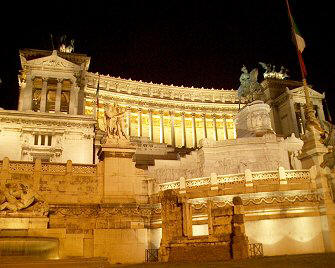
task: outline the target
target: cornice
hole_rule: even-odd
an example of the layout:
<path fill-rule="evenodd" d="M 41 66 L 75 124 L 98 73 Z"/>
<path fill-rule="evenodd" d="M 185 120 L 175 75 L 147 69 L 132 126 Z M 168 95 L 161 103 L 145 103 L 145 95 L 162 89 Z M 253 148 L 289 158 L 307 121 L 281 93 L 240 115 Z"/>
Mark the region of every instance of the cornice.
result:
<path fill-rule="evenodd" d="M 238 103 L 237 90 L 225 90 L 198 88 L 169 85 L 150 83 L 146 82 L 129 80 L 120 78 L 113 77 L 90 73 L 86 73 L 86 86 L 96 93 L 98 81 L 99 79 L 99 88 L 108 92 L 121 92 L 130 95 L 135 95 L 143 97 L 149 97 L 157 99 L 181 100 L 197 101 L 215 103 Z"/>
<path fill-rule="evenodd" d="M 0 110 L 0 122 L 4 122 L 23 123 L 41 123 L 45 125 L 69 126 L 92 127 L 97 121 L 91 117 L 82 115 L 76 115 L 56 114 L 37 112 L 26 112 L 7 110 Z"/>
<path fill-rule="evenodd" d="M 113 100 L 122 104 L 129 106 L 135 106 L 142 109 L 158 109 L 163 110 L 178 109 L 203 112 L 209 112 L 213 113 L 218 112 L 229 112 L 233 114 L 237 113 L 238 109 L 238 104 L 232 103 L 231 104 L 225 103 L 210 103 L 200 102 L 194 101 L 194 102 L 178 100 L 160 99 L 148 97 L 132 95 L 128 94 L 120 93 L 105 91 L 99 91 L 100 100 Z M 90 97 L 94 102 L 96 97 L 94 90 L 90 89 L 86 89 L 86 97 Z"/>

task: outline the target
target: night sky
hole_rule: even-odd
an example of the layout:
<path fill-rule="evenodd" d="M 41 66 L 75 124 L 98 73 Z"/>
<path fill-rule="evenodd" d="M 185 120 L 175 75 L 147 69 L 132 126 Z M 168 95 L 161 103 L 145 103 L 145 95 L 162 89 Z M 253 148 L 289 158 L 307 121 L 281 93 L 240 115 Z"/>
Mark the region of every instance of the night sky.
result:
<path fill-rule="evenodd" d="M 108 5 L 95 1 L 72 3 L 59 1 L 46 4 L 44 10 L 36 9 L 37 5 L 24 4 L 0 9 L 5 16 L 0 16 L 1 30 L 0 70 L 1 89 L 0 107 L 7 109 L 17 109 L 18 91 L 17 75 L 20 68 L 18 49 L 28 48 L 52 50 L 50 34 L 54 36 L 54 45 L 58 47 L 59 37 L 65 34 L 71 39 L 75 39 L 75 52 L 84 53 L 91 57 L 90 71 L 113 76 L 149 82 L 219 89 L 238 89 L 242 64 L 246 65 L 249 71 L 256 67 L 263 71 L 258 62 L 270 63 L 278 67 L 282 65 L 289 69 L 290 77 L 295 80 L 301 79 L 295 48 L 292 41 L 289 21 L 284 0 L 237 1 L 110 1 Z M 331 1 L 296 1 L 290 0 L 293 15 L 306 44 L 303 54 L 308 73 L 307 82 L 320 92 L 326 92 L 328 105 L 335 119 L 335 88 L 334 47 L 333 10 L 330 6 Z M 262 81 L 262 71 L 258 78 Z"/>

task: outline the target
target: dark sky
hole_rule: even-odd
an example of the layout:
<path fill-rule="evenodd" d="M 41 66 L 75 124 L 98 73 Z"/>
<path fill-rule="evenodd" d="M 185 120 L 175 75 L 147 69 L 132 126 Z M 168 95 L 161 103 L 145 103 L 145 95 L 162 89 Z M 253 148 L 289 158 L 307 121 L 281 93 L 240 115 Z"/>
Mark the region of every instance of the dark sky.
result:
<path fill-rule="evenodd" d="M 278 69 L 282 65 L 288 68 L 292 79 L 301 79 L 295 48 L 292 42 L 289 22 L 286 9 L 285 0 L 229 1 L 146 1 L 109 1 L 108 5 L 96 1 L 71 3 L 59 1 L 46 4 L 44 10 L 36 9 L 37 5 L 18 5 L 14 7 L 2 8 L 1 13 L 8 16 L 0 16 L 2 32 L 0 56 L 0 76 L 2 80 L 0 106 L 6 109 L 17 109 L 18 90 L 17 75 L 20 68 L 18 50 L 22 48 L 51 49 L 50 33 L 54 36 L 56 46 L 60 36 L 64 34 L 75 40 L 75 53 L 85 53 L 91 57 L 90 71 L 150 82 L 209 88 L 238 89 L 241 65 L 245 64 L 249 70 L 256 67 L 262 70 L 258 63 L 260 61 L 276 65 Z M 308 73 L 307 81 L 319 92 L 326 92 L 328 105 L 334 114 L 335 70 L 334 65 L 333 10 L 330 6 L 331 1 L 316 1 L 290 0 L 291 8 L 298 27 L 306 42 L 306 48 L 303 54 Z"/>

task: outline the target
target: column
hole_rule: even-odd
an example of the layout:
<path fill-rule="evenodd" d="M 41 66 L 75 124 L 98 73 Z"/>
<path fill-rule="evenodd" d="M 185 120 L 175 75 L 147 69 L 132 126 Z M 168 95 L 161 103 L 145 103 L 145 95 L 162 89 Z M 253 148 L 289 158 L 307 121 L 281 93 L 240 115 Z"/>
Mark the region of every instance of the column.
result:
<path fill-rule="evenodd" d="M 57 113 L 61 111 L 61 95 L 62 85 L 62 81 L 63 80 L 59 79 L 58 78 L 57 83 L 56 97 L 55 104 L 55 112 Z"/>
<path fill-rule="evenodd" d="M 192 113 L 192 126 L 193 142 L 193 147 L 196 148 L 197 146 L 197 142 L 196 127 L 195 115 L 196 114 Z"/>
<path fill-rule="evenodd" d="M 322 102 L 317 105 L 318 113 L 319 120 L 324 121 L 325 119 L 324 111 L 323 109 Z"/>
<path fill-rule="evenodd" d="M 174 148 L 175 146 L 175 136 L 174 121 L 174 112 L 172 111 L 170 111 L 171 127 L 171 144 Z"/>
<path fill-rule="evenodd" d="M 160 143 L 164 143 L 164 119 L 163 115 L 164 117 L 164 112 L 162 111 L 160 111 Z"/>
<path fill-rule="evenodd" d="M 206 114 L 202 114 L 203 125 L 204 137 L 205 138 L 207 138 L 207 133 L 206 118 Z"/>
<path fill-rule="evenodd" d="M 182 119 L 181 123 L 182 125 L 182 146 L 185 146 L 186 148 L 186 132 L 185 117 L 185 113 L 183 112 L 181 113 Z"/>
<path fill-rule="evenodd" d="M 41 112 L 45 112 L 46 108 L 46 102 L 47 86 L 47 78 L 42 78 L 43 81 L 42 84 L 41 96 L 40 109 Z"/>
<path fill-rule="evenodd" d="M 75 87 L 75 81 L 73 80 L 71 80 L 72 85 L 71 86 L 70 97 L 69 110 L 69 114 L 77 114 L 78 104 L 78 96 L 79 88 L 77 87 Z"/>
<path fill-rule="evenodd" d="M 302 121 L 302 127 L 303 133 L 301 134 L 304 134 L 305 130 L 305 124 L 306 120 L 305 116 L 303 103 L 300 103 L 300 109 Z"/>
<path fill-rule="evenodd" d="M 129 138 L 131 135 L 131 109 L 129 106 L 127 109 L 127 116 L 126 120 L 127 130 L 127 134 Z"/>
<path fill-rule="evenodd" d="M 148 112 L 149 112 L 149 137 L 152 142 L 153 140 L 153 122 L 152 115 L 152 111 L 150 108 Z"/>
<path fill-rule="evenodd" d="M 138 137 L 142 137 L 142 113 L 141 109 L 138 109 Z"/>
<path fill-rule="evenodd" d="M 284 130 L 283 132 L 285 133 L 289 133 L 294 132 L 296 137 L 299 137 L 299 133 L 297 120 L 295 111 L 294 102 L 291 95 L 289 95 L 289 104 L 291 116 L 291 130 L 289 129 Z M 288 125 L 287 127 L 289 127 Z"/>
<path fill-rule="evenodd" d="M 223 119 L 224 134 L 224 140 L 228 139 L 228 132 L 227 127 L 226 116 L 224 116 Z"/>
<path fill-rule="evenodd" d="M 216 120 L 216 116 L 214 113 L 212 116 L 213 121 L 213 125 L 214 135 L 213 137 L 216 142 L 218 140 L 217 135 L 217 131 Z"/>
<path fill-rule="evenodd" d="M 33 78 L 31 75 L 27 75 L 26 79 L 26 83 L 24 88 L 21 88 L 21 91 L 23 90 L 23 92 L 21 92 L 20 93 L 19 107 L 19 111 L 23 111 L 32 110 L 32 98 L 33 82 Z"/>

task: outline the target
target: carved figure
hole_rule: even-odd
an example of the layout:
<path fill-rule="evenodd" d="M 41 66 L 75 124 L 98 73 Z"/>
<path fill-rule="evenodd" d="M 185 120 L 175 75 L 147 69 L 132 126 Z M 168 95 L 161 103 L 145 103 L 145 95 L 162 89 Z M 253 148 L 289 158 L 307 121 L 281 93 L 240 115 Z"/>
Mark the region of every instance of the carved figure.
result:
<path fill-rule="evenodd" d="M 240 100 L 242 96 L 243 97 L 249 100 L 250 102 L 255 100 L 256 95 L 260 94 L 262 87 L 257 81 L 258 73 L 258 68 L 254 68 L 249 74 L 247 68 L 243 65 L 242 70 L 241 68 L 242 73 L 240 77 L 240 85 L 238 89 L 238 96 Z"/>
<path fill-rule="evenodd" d="M 335 151 L 333 147 L 334 146 L 328 146 L 328 153 L 324 154 L 323 157 L 323 161 L 320 166 L 323 168 L 327 167 L 331 170 L 335 168 Z"/>
<path fill-rule="evenodd" d="M 74 51 L 74 39 L 72 39 L 70 40 L 70 44 L 68 45 L 66 45 L 67 41 L 66 39 L 66 35 L 62 35 L 60 39 L 61 43 L 59 50 L 62 52 L 70 53 Z"/>
<path fill-rule="evenodd" d="M 320 120 L 320 123 L 323 130 L 323 133 L 321 133 L 322 142 L 326 147 L 331 146 L 335 147 L 335 128 L 333 124 L 325 120 Z"/>
<path fill-rule="evenodd" d="M 125 119 L 125 115 L 126 109 L 115 104 L 114 105 L 110 105 L 105 107 L 105 125 L 108 138 L 117 139 L 128 139 L 125 128 L 126 128 Z"/>
<path fill-rule="evenodd" d="M 264 78 L 269 78 L 284 79 L 289 77 L 287 73 L 288 73 L 288 69 L 287 69 L 283 66 L 282 65 L 279 72 L 276 71 L 276 69 L 275 65 L 268 64 L 261 62 L 258 63 L 263 67 L 264 71 L 265 69 L 264 75 L 263 73 Z"/>
<path fill-rule="evenodd" d="M 1 195 L 0 202 L 1 200 L 0 210 L 4 210 L 7 209 L 11 211 L 16 211 L 21 210 L 30 206 L 34 202 L 35 198 L 37 195 L 31 188 L 21 183 L 12 182 L 10 183 L 5 184 L 5 186 L 1 188 Z"/>
<path fill-rule="evenodd" d="M 302 165 L 300 160 L 298 159 L 298 155 L 302 152 L 300 151 L 295 151 L 291 153 L 290 157 L 290 161 L 291 165 L 294 170 L 298 170 L 302 169 Z"/>

